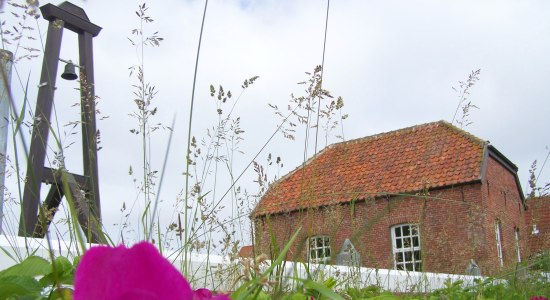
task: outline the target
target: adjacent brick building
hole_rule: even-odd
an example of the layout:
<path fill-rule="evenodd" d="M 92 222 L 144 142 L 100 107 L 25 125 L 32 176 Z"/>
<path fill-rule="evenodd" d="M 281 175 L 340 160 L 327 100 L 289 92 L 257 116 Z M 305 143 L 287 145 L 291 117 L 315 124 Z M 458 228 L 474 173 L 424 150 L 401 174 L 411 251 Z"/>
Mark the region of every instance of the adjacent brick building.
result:
<path fill-rule="evenodd" d="M 528 208 L 526 222 L 530 232 L 529 245 L 529 249 L 532 254 L 534 254 L 550 250 L 550 196 L 530 198 L 526 201 Z"/>
<path fill-rule="evenodd" d="M 490 144 L 444 121 L 439 121 L 331 145 L 272 185 L 256 207 L 251 216 L 254 223 L 256 252 L 273 253 L 272 239 L 280 249 L 301 226 L 300 234 L 288 253 L 288 259 L 329 263 L 336 263 L 338 255 L 346 240 L 350 240 L 362 266 L 382 268 L 463 274 L 473 259 L 485 274 L 492 274 L 513 266 L 532 252 L 528 241 L 532 228 L 526 224 L 527 210 L 517 174 L 517 167 Z"/>

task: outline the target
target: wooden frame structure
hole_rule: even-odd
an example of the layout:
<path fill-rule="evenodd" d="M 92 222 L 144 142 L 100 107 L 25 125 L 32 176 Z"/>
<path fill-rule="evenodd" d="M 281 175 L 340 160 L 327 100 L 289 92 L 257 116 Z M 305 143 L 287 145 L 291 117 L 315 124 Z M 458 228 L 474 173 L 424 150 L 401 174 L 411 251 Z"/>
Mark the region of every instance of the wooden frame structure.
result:
<path fill-rule="evenodd" d="M 40 8 L 43 16 L 49 23 L 38 94 L 36 106 L 27 169 L 19 228 L 19 235 L 43 238 L 64 195 L 70 201 L 71 206 L 78 215 L 79 222 L 89 241 L 95 243 L 102 242 L 101 236 L 101 219 L 98 175 L 94 80 L 92 39 L 99 34 L 102 28 L 90 22 L 83 9 L 69 2 L 64 2 L 58 6 L 47 4 Z M 61 167 L 57 169 L 52 169 L 44 166 L 49 133 L 51 126 L 50 121 L 53 103 L 63 30 L 65 28 L 78 33 L 80 76 L 83 163 L 84 175 L 71 174 Z M 41 183 L 52 185 L 43 203 L 40 200 Z"/>

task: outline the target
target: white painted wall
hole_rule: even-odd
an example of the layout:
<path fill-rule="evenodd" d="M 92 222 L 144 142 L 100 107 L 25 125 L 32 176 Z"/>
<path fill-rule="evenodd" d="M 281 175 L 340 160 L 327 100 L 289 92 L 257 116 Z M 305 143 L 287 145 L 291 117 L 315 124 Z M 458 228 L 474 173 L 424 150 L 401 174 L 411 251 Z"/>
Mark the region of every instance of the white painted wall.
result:
<path fill-rule="evenodd" d="M 329 265 L 309 264 L 310 273 L 320 281 L 334 276 L 341 284 L 342 289 L 348 286 L 361 288 L 376 284 L 386 290 L 397 292 L 429 292 L 443 287 L 446 280 L 453 282 L 462 280 L 466 286 L 473 284 L 476 278 L 484 279 L 484 277 L 435 273 L 410 272 L 394 270 L 350 267 Z M 224 291 L 235 289 L 237 279 L 243 272 L 243 262 L 235 260 L 231 262 L 228 258 L 216 255 L 194 254 L 191 257 L 191 282 L 194 288 L 204 287 Z M 16 263 L 11 257 L 25 258 L 30 252 L 45 258 L 49 258 L 49 247 L 45 239 L 35 239 L 0 235 L 0 246 L 3 250 L 0 254 L 0 271 Z M 296 282 L 291 278 L 306 278 L 306 266 L 302 263 L 286 262 L 284 272 L 285 283 L 290 289 Z M 71 258 L 78 254 L 74 245 L 63 241 L 51 240 L 50 245 L 54 255 L 65 255 Z M 164 254 L 176 267 L 181 268 L 182 262 L 182 253 L 172 252 Z M 260 266 L 261 271 L 267 269 L 271 262 L 267 261 Z"/>

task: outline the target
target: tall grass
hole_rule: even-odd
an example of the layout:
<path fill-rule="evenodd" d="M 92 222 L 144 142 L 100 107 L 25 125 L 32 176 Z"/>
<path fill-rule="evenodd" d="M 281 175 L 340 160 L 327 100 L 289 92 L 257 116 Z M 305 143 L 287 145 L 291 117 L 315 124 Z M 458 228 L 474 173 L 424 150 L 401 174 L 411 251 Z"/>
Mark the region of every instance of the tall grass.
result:
<path fill-rule="evenodd" d="M 144 27 L 155 20 L 147 14 L 148 8 L 145 3 L 140 5 L 135 13 L 139 19 L 139 27 L 131 30 L 131 35 L 128 39 L 138 54 L 138 63 L 129 68 L 131 77 L 134 73 L 136 82 L 132 87 L 134 89 L 133 94 L 135 97 L 136 111 L 129 115 L 137 120 L 137 128 L 130 129 L 130 133 L 134 134 L 140 137 L 142 157 L 141 166 L 141 176 L 142 180 L 139 186 L 139 194 L 143 196 L 143 211 L 141 215 L 141 221 L 142 237 L 149 242 L 152 238 L 153 225 L 157 222 L 154 219 L 155 213 L 152 209 L 157 205 L 152 201 L 155 197 L 154 188 L 156 184 L 158 171 L 153 168 L 151 159 L 152 155 L 151 144 L 152 136 L 156 130 L 167 128 L 161 123 L 153 123 L 153 118 L 157 112 L 157 108 L 154 102 L 157 91 L 154 85 L 147 80 L 146 76 L 145 59 L 145 50 L 147 46 L 158 47 L 164 39 L 155 32 L 149 35 Z"/>

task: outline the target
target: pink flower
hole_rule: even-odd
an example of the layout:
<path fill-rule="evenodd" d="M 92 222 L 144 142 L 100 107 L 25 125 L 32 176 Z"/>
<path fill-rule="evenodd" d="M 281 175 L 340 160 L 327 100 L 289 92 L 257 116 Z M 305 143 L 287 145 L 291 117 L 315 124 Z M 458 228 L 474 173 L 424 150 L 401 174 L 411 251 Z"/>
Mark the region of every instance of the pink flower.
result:
<path fill-rule="evenodd" d="M 529 299 L 532 300 L 549 300 L 548 298 L 541 296 L 533 296 Z"/>
<path fill-rule="evenodd" d="M 193 300 L 230 300 L 229 296 L 222 294 L 215 295 L 213 296 L 211 291 L 207 289 L 203 288 L 201 288 L 194 291 L 194 293 Z"/>
<path fill-rule="evenodd" d="M 146 242 L 142 242 L 129 249 L 123 246 L 113 247 L 100 246 L 91 248 L 84 254 L 75 274 L 75 283 L 74 300 L 104 299 L 123 300 L 154 300 L 158 299 L 169 300 L 193 299 L 193 291 L 188 283 L 182 275 L 169 261 L 162 257 L 154 246 Z"/>

